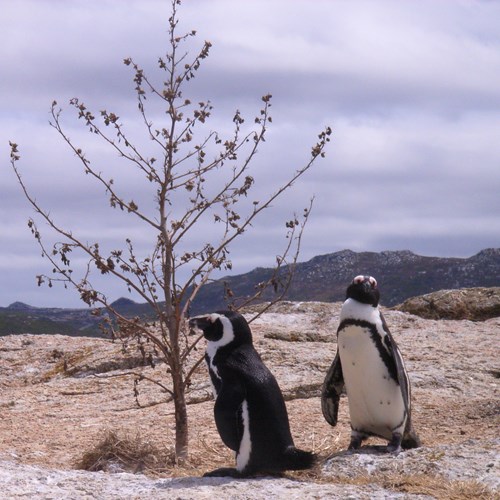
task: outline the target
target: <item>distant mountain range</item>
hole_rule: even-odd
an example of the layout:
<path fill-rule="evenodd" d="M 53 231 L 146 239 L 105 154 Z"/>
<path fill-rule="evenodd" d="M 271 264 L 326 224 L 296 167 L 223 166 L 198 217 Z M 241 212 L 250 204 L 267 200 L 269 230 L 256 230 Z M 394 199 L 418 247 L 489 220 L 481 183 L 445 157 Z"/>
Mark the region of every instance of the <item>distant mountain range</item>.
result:
<path fill-rule="evenodd" d="M 419 256 L 409 251 L 355 252 L 347 250 L 315 257 L 308 261 L 297 264 L 293 281 L 285 298 L 292 301 L 317 301 L 332 302 L 344 300 L 346 286 L 357 274 L 369 274 L 377 279 L 381 292 L 381 305 L 393 306 L 402 302 L 408 298 L 444 289 L 500 286 L 500 248 L 484 249 L 470 258 L 447 258 Z M 92 315 L 90 309 L 35 308 L 18 301 L 5 308 L 0 308 L 0 335 L 27 333 L 56 333 L 80 336 L 101 336 L 98 326 L 99 319 Z M 272 276 L 272 268 L 257 268 L 249 273 L 226 277 L 208 284 L 201 289 L 192 307 L 191 315 L 225 308 L 224 295 L 225 286 L 229 287 L 236 303 L 253 294 L 257 285 Z M 122 297 L 112 304 L 124 315 L 145 317 L 151 314 L 148 304 L 139 304 Z M 270 300 L 274 293 L 270 289 L 263 295 L 262 300 Z"/>
<path fill-rule="evenodd" d="M 306 262 L 297 264 L 293 281 L 285 298 L 289 301 L 317 301 L 332 302 L 344 300 L 346 287 L 357 274 L 370 274 L 377 279 L 381 293 L 381 304 L 389 307 L 398 304 L 411 297 L 439 290 L 476 287 L 500 286 L 500 248 L 483 250 L 469 258 L 446 258 L 419 256 L 410 251 L 356 252 L 345 250 L 315 257 Z M 234 297 L 244 297 L 253 293 L 256 284 L 265 280 L 271 273 L 270 269 L 258 268 L 246 274 L 228 277 L 206 285 L 200 292 L 193 307 L 196 312 L 213 310 L 223 306 L 224 281 L 231 288 Z M 268 300 L 272 297 L 271 290 L 263 297 Z"/>
<path fill-rule="evenodd" d="M 98 325 L 103 319 L 92 314 L 92 309 L 43 308 L 35 307 L 20 302 L 16 302 L 5 308 L 0 307 L 0 336 L 25 333 L 38 334 L 60 334 L 72 336 L 105 337 Z M 151 308 L 146 304 L 140 304 L 125 298 L 121 298 L 112 303 L 115 310 L 128 317 L 133 317 L 137 316 L 145 318 L 151 315 Z"/>

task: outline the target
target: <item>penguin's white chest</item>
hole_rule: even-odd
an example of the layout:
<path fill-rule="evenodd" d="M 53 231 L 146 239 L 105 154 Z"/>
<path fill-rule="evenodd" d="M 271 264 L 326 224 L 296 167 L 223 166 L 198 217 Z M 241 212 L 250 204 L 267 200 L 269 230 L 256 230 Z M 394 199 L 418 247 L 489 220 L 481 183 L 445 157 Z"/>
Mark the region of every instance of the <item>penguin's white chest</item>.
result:
<path fill-rule="evenodd" d="M 390 377 L 388 370 L 370 336 L 370 330 L 364 326 L 348 325 L 338 333 L 338 347 L 347 394 L 352 428 L 357 431 L 371 433 L 389 439 L 395 431 L 402 433 L 406 420 L 404 403 L 400 386 Z"/>

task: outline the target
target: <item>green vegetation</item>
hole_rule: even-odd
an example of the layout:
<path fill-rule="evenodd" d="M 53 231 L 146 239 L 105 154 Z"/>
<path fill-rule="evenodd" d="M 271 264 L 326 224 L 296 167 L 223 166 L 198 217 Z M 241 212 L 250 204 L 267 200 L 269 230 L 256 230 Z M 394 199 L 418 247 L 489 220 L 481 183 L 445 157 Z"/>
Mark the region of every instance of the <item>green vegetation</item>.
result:
<path fill-rule="evenodd" d="M 98 326 L 97 322 L 90 323 L 91 319 L 89 314 L 89 320 L 86 325 L 80 325 L 72 319 L 65 321 L 59 321 L 23 311 L 10 311 L 5 309 L 0 311 L 0 336 L 15 334 L 59 334 L 73 336 L 101 337 L 103 335 Z"/>

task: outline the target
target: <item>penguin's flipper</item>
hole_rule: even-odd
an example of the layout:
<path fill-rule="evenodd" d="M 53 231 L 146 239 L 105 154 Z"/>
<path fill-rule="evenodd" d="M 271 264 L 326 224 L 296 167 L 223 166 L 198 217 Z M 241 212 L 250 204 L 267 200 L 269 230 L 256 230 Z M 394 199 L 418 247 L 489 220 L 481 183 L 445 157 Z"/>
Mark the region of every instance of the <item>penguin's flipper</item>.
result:
<path fill-rule="evenodd" d="M 410 386 L 409 382 L 402 357 L 402 356 L 396 343 L 392 336 L 383 316 L 381 312 L 380 315 L 382 322 L 383 328 L 386 334 L 384 338 L 384 346 L 388 352 L 391 361 L 395 367 L 397 382 L 401 388 L 405 409 L 408 415 L 410 414 Z"/>
<path fill-rule="evenodd" d="M 321 398 L 322 411 L 325 419 L 330 425 L 335 426 L 337 422 L 339 404 L 340 396 L 344 388 L 344 381 L 340 357 L 338 350 L 329 370 L 328 371 L 323 384 Z"/>
<path fill-rule="evenodd" d="M 243 433 L 243 425 L 241 413 L 242 404 L 245 398 L 245 393 L 243 387 L 235 377 L 230 384 L 222 384 L 218 393 L 214 408 L 215 420 L 218 431 L 224 444 L 234 451 L 238 451 Z"/>
<path fill-rule="evenodd" d="M 396 343 L 391 334 L 383 316 L 382 313 L 380 313 L 384 330 L 386 334 L 384 342 L 387 349 L 394 363 L 396 369 L 397 381 L 400 387 L 407 416 L 407 421 L 402 438 L 401 447 L 404 449 L 416 448 L 421 446 L 420 440 L 412 425 L 411 416 L 411 392 L 410 383 L 402 356 Z"/>

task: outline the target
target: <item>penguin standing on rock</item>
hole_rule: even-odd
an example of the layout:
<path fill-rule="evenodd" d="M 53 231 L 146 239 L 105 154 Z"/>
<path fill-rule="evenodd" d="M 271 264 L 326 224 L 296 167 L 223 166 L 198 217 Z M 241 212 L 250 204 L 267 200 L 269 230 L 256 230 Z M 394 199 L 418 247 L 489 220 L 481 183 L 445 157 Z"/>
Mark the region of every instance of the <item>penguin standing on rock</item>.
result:
<path fill-rule="evenodd" d="M 360 275 L 355 277 L 347 289 L 346 298 L 340 314 L 340 322 L 337 332 L 337 354 L 326 376 L 322 390 L 322 410 L 325 418 L 332 426 L 336 426 L 340 396 L 345 386 L 347 394 L 352 429 L 349 450 L 359 449 L 363 440 L 370 436 L 377 436 L 388 440 L 387 452 L 398 453 L 403 449 L 414 448 L 420 446 L 419 439 L 412 427 L 411 418 L 410 383 L 400 352 L 390 333 L 383 316 L 378 307 L 380 295 L 376 281 L 373 277 Z"/>
<path fill-rule="evenodd" d="M 288 470 L 309 469 L 315 461 L 314 454 L 295 448 L 290 429 L 286 406 L 280 389 L 273 375 L 264 364 L 252 343 L 252 335 L 248 324 L 242 315 L 232 311 L 220 311 L 215 313 L 193 317 L 189 321 L 190 326 L 201 329 L 208 343 L 205 357 L 214 391 L 215 399 L 214 413 L 216 425 L 223 442 L 236 453 L 236 468 L 220 468 L 204 475 L 214 477 L 225 476 L 242 477 L 261 472 L 278 472 Z"/>

